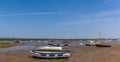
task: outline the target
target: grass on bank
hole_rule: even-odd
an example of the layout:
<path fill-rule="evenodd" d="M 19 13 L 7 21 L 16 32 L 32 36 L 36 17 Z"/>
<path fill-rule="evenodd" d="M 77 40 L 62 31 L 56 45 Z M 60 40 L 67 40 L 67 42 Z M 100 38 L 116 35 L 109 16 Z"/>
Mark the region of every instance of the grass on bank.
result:
<path fill-rule="evenodd" d="M 10 44 L 7 42 L 2 42 L 1 40 L 0 44 Z"/>
<path fill-rule="evenodd" d="M 9 47 L 12 45 L 9 43 L 4 41 L 0 41 L 0 48 L 4 48 Z"/>
<path fill-rule="evenodd" d="M 5 48 L 15 46 L 20 46 L 24 44 L 18 43 L 10 43 L 6 41 L 0 41 L 0 48 Z"/>

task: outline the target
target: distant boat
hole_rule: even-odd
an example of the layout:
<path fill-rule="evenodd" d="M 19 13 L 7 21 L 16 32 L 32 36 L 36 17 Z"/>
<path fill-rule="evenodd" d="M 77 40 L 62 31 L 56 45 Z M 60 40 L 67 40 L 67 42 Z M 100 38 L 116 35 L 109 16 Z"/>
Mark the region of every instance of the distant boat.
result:
<path fill-rule="evenodd" d="M 61 45 L 57 44 L 47 43 L 51 46 L 59 46 Z"/>
<path fill-rule="evenodd" d="M 40 41 L 39 41 L 37 42 L 42 42 Z"/>
<path fill-rule="evenodd" d="M 16 40 L 15 43 L 21 43 L 23 41 Z"/>
<path fill-rule="evenodd" d="M 88 43 L 84 44 L 87 46 L 95 46 L 96 43 L 93 41 L 89 40 Z"/>
<path fill-rule="evenodd" d="M 29 42 L 34 42 L 32 40 Z"/>
<path fill-rule="evenodd" d="M 66 58 L 70 57 L 70 50 L 64 50 L 60 49 L 63 47 L 51 47 L 48 46 L 44 47 L 40 47 L 35 50 L 31 50 L 30 52 L 30 54 L 31 52 L 33 57 L 46 58 Z"/>
<path fill-rule="evenodd" d="M 96 44 L 96 47 L 111 47 L 113 45 L 109 44 Z"/>
<path fill-rule="evenodd" d="M 95 46 L 95 43 L 87 43 L 84 45 L 89 46 Z"/>
<path fill-rule="evenodd" d="M 69 44 L 64 44 L 64 46 L 69 46 Z"/>
<path fill-rule="evenodd" d="M 83 44 L 84 43 L 80 43 L 78 44 L 82 46 Z"/>

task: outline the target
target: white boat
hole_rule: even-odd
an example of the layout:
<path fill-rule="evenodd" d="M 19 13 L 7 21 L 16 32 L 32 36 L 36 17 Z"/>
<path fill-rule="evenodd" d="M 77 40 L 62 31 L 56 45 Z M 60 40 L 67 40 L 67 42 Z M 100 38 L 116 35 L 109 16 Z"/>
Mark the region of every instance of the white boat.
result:
<path fill-rule="evenodd" d="M 31 49 L 30 54 L 31 52 L 33 57 L 46 58 L 66 58 L 70 57 L 70 50 L 64 50 L 60 49 L 63 47 L 50 47 L 46 46 L 48 47 L 40 47 L 34 50 L 32 50 Z"/>
<path fill-rule="evenodd" d="M 96 43 L 93 41 L 89 40 L 88 43 L 84 44 L 87 46 L 95 46 Z"/>
<path fill-rule="evenodd" d="M 62 47 L 49 46 L 39 46 L 34 49 L 36 50 L 62 50 Z"/>

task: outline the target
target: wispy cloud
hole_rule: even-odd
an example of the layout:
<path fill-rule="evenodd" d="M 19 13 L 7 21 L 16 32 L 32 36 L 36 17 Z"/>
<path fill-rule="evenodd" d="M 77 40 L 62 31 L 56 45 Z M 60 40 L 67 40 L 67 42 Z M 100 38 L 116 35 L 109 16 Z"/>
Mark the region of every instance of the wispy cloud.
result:
<path fill-rule="evenodd" d="M 80 18 L 91 18 L 104 17 L 116 16 L 120 15 L 120 9 L 116 9 L 112 10 L 106 10 L 99 12 L 91 14 L 89 14 L 81 15 Z"/>
<path fill-rule="evenodd" d="M 19 16 L 32 15 L 52 15 L 61 14 L 65 14 L 65 12 L 35 12 L 37 13 L 33 12 L 35 13 L 22 13 L 10 14 L 0 14 L 0 16 Z"/>
<path fill-rule="evenodd" d="M 119 21 L 120 19 L 118 18 L 104 18 L 102 19 L 88 19 L 76 21 L 73 21 L 61 23 L 63 25 L 69 26 L 72 25 L 83 25 L 84 24 L 85 25 L 90 24 L 94 24 L 104 22 L 108 22 L 106 23 L 114 21 Z"/>
<path fill-rule="evenodd" d="M 92 14 L 87 15 L 89 14 L 82 16 L 82 14 L 80 18 L 83 18 L 80 20 L 74 21 L 64 22 L 60 24 L 64 25 L 76 25 L 80 24 L 78 25 L 83 24 L 88 24 L 97 23 L 104 22 L 102 23 L 107 22 L 111 22 L 120 21 L 120 17 L 119 19 L 120 13 L 120 9 L 117 9 L 113 10 L 109 10 L 96 13 L 95 13 L 91 15 Z"/>
<path fill-rule="evenodd" d="M 108 3 L 109 2 L 113 0 L 104 0 L 104 3 Z"/>
<path fill-rule="evenodd" d="M 120 9 L 116 9 L 114 10 L 109 10 L 100 12 L 95 15 L 96 16 L 100 17 L 101 16 L 102 17 L 107 16 L 120 15 Z"/>

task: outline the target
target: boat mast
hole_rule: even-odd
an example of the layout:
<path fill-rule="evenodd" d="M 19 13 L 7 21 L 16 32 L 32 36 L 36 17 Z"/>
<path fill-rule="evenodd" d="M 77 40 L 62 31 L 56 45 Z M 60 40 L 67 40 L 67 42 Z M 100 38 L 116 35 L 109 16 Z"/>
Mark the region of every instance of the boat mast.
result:
<path fill-rule="evenodd" d="M 101 37 L 101 32 L 99 32 L 99 40 Z"/>

